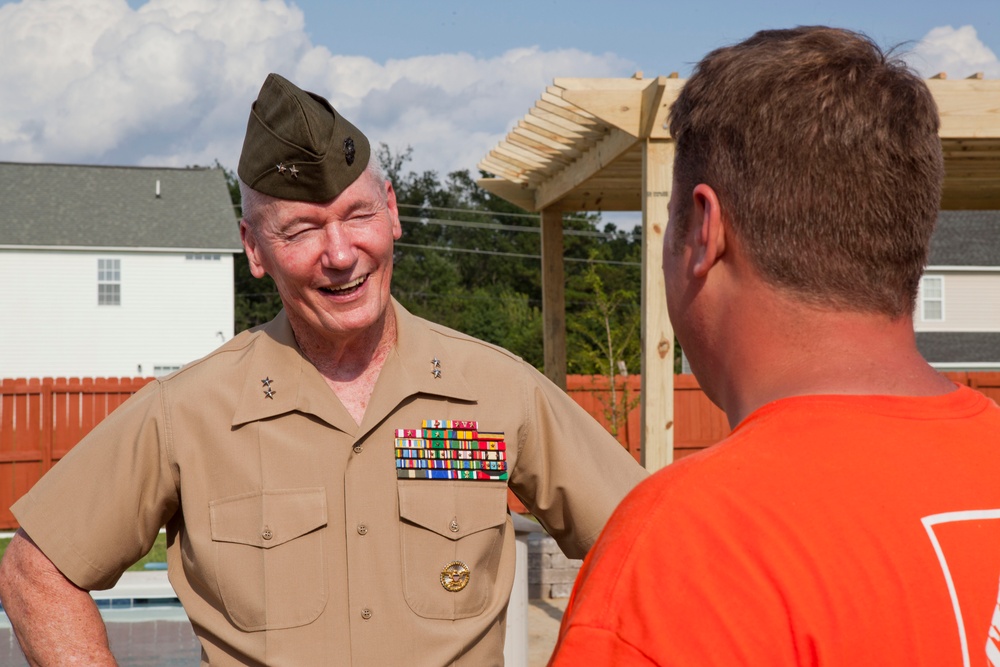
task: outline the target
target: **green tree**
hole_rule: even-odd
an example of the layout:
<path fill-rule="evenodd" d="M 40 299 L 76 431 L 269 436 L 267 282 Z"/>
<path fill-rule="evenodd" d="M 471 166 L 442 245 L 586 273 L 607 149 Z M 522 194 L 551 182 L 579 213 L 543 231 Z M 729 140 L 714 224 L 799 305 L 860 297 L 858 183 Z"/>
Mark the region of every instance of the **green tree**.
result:
<path fill-rule="evenodd" d="M 610 394 L 604 406 L 611 433 L 616 436 L 624 426 L 629 412 L 638 404 L 638 397 L 629 396 L 626 383 L 619 387 L 618 377 L 628 377 L 630 367 L 638 369 L 640 362 L 639 331 L 641 314 L 634 291 L 626 289 L 607 290 L 595 264 L 589 264 L 582 279 L 590 288 L 593 299 L 576 317 L 568 321 L 569 338 L 575 348 L 567 363 L 572 372 L 603 375 L 609 380 Z"/>

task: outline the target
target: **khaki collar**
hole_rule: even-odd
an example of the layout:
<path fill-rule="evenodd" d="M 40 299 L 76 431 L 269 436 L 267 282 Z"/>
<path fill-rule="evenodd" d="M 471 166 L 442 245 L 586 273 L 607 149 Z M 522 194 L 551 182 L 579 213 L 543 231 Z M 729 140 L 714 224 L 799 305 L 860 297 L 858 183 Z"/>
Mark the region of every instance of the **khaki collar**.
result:
<path fill-rule="evenodd" d="M 477 402 L 477 397 L 462 368 L 449 362 L 448 338 L 433 331 L 427 322 L 411 314 L 393 298 L 391 305 L 395 312 L 397 328 L 397 341 L 381 370 L 362 424 L 358 426 L 314 366 L 300 353 L 284 310 L 259 330 L 248 360 L 240 398 L 232 420 L 233 427 L 295 411 L 311 414 L 345 433 L 359 437 L 378 425 L 406 398 L 419 394 L 448 398 L 460 401 Z M 434 369 L 440 370 L 439 378 L 435 376 Z"/>

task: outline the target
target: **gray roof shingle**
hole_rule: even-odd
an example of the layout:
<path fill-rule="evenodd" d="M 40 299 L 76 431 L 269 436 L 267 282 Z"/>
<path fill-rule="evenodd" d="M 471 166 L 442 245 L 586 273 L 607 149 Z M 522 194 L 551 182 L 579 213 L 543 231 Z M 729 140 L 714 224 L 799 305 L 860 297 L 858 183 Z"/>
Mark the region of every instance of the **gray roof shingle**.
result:
<path fill-rule="evenodd" d="M 164 168 L 12 163 L 0 162 L 0 246 L 65 246 L 115 248 L 162 248 L 171 249 L 241 251 L 238 222 L 230 197 L 223 170 L 219 168 Z M 160 198 L 156 197 L 157 181 L 160 185 Z"/>
<path fill-rule="evenodd" d="M 1000 332 L 916 332 L 916 339 L 918 348 L 923 357 L 930 363 L 966 363 L 971 365 L 978 363 L 1000 363 Z"/>
<path fill-rule="evenodd" d="M 929 265 L 934 266 L 1000 266 L 1000 211 L 969 211 L 940 211 L 936 227 L 931 242 Z"/>

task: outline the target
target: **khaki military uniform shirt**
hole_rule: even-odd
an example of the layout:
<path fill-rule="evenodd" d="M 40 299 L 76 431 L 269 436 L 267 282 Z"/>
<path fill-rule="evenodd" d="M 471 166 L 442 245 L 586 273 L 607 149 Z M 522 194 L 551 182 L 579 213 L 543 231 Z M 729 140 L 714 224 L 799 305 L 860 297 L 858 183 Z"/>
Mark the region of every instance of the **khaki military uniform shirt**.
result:
<path fill-rule="evenodd" d="M 145 387 L 104 421 L 12 509 L 24 529 L 68 578 L 85 589 L 108 588 L 150 547 L 160 526 L 167 527 L 169 577 L 204 647 L 203 659 L 213 665 L 502 665 L 504 620 L 514 575 L 514 534 L 506 506 L 507 484 L 572 557 L 581 557 L 595 540 L 615 505 L 646 474 L 617 442 L 565 394 L 523 361 L 500 349 L 413 316 L 396 303 L 398 342 L 382 369 L 361 426 L 354 421 L 313 366 L 298 351 L 285 314 L 259 329 L 242 333 L 209 356 Z M 401 479 L 397 475 L 396 430 L 420 429 L 424 420 L 476 422 L 479 431 L 503 434 L 510 480 Z"/>

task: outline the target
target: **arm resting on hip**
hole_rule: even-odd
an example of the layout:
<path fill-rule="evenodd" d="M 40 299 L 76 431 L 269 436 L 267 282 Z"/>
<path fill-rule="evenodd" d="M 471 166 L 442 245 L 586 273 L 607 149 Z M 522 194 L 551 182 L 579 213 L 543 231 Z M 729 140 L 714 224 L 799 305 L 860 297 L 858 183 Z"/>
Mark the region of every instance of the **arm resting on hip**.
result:
<path fill-rule="evenodd" d="M 24 531 L 19 530 L 11 541 L 0 564 L 0 598 L 22 649 L 30 665 L 36 666 L 57 665 L 84 665 L 99 666 L 116 664 L 110 650 L 106 628 L 95 603 L 87 591 L 78 587 L 65 577 L 35 544 Z"/>

